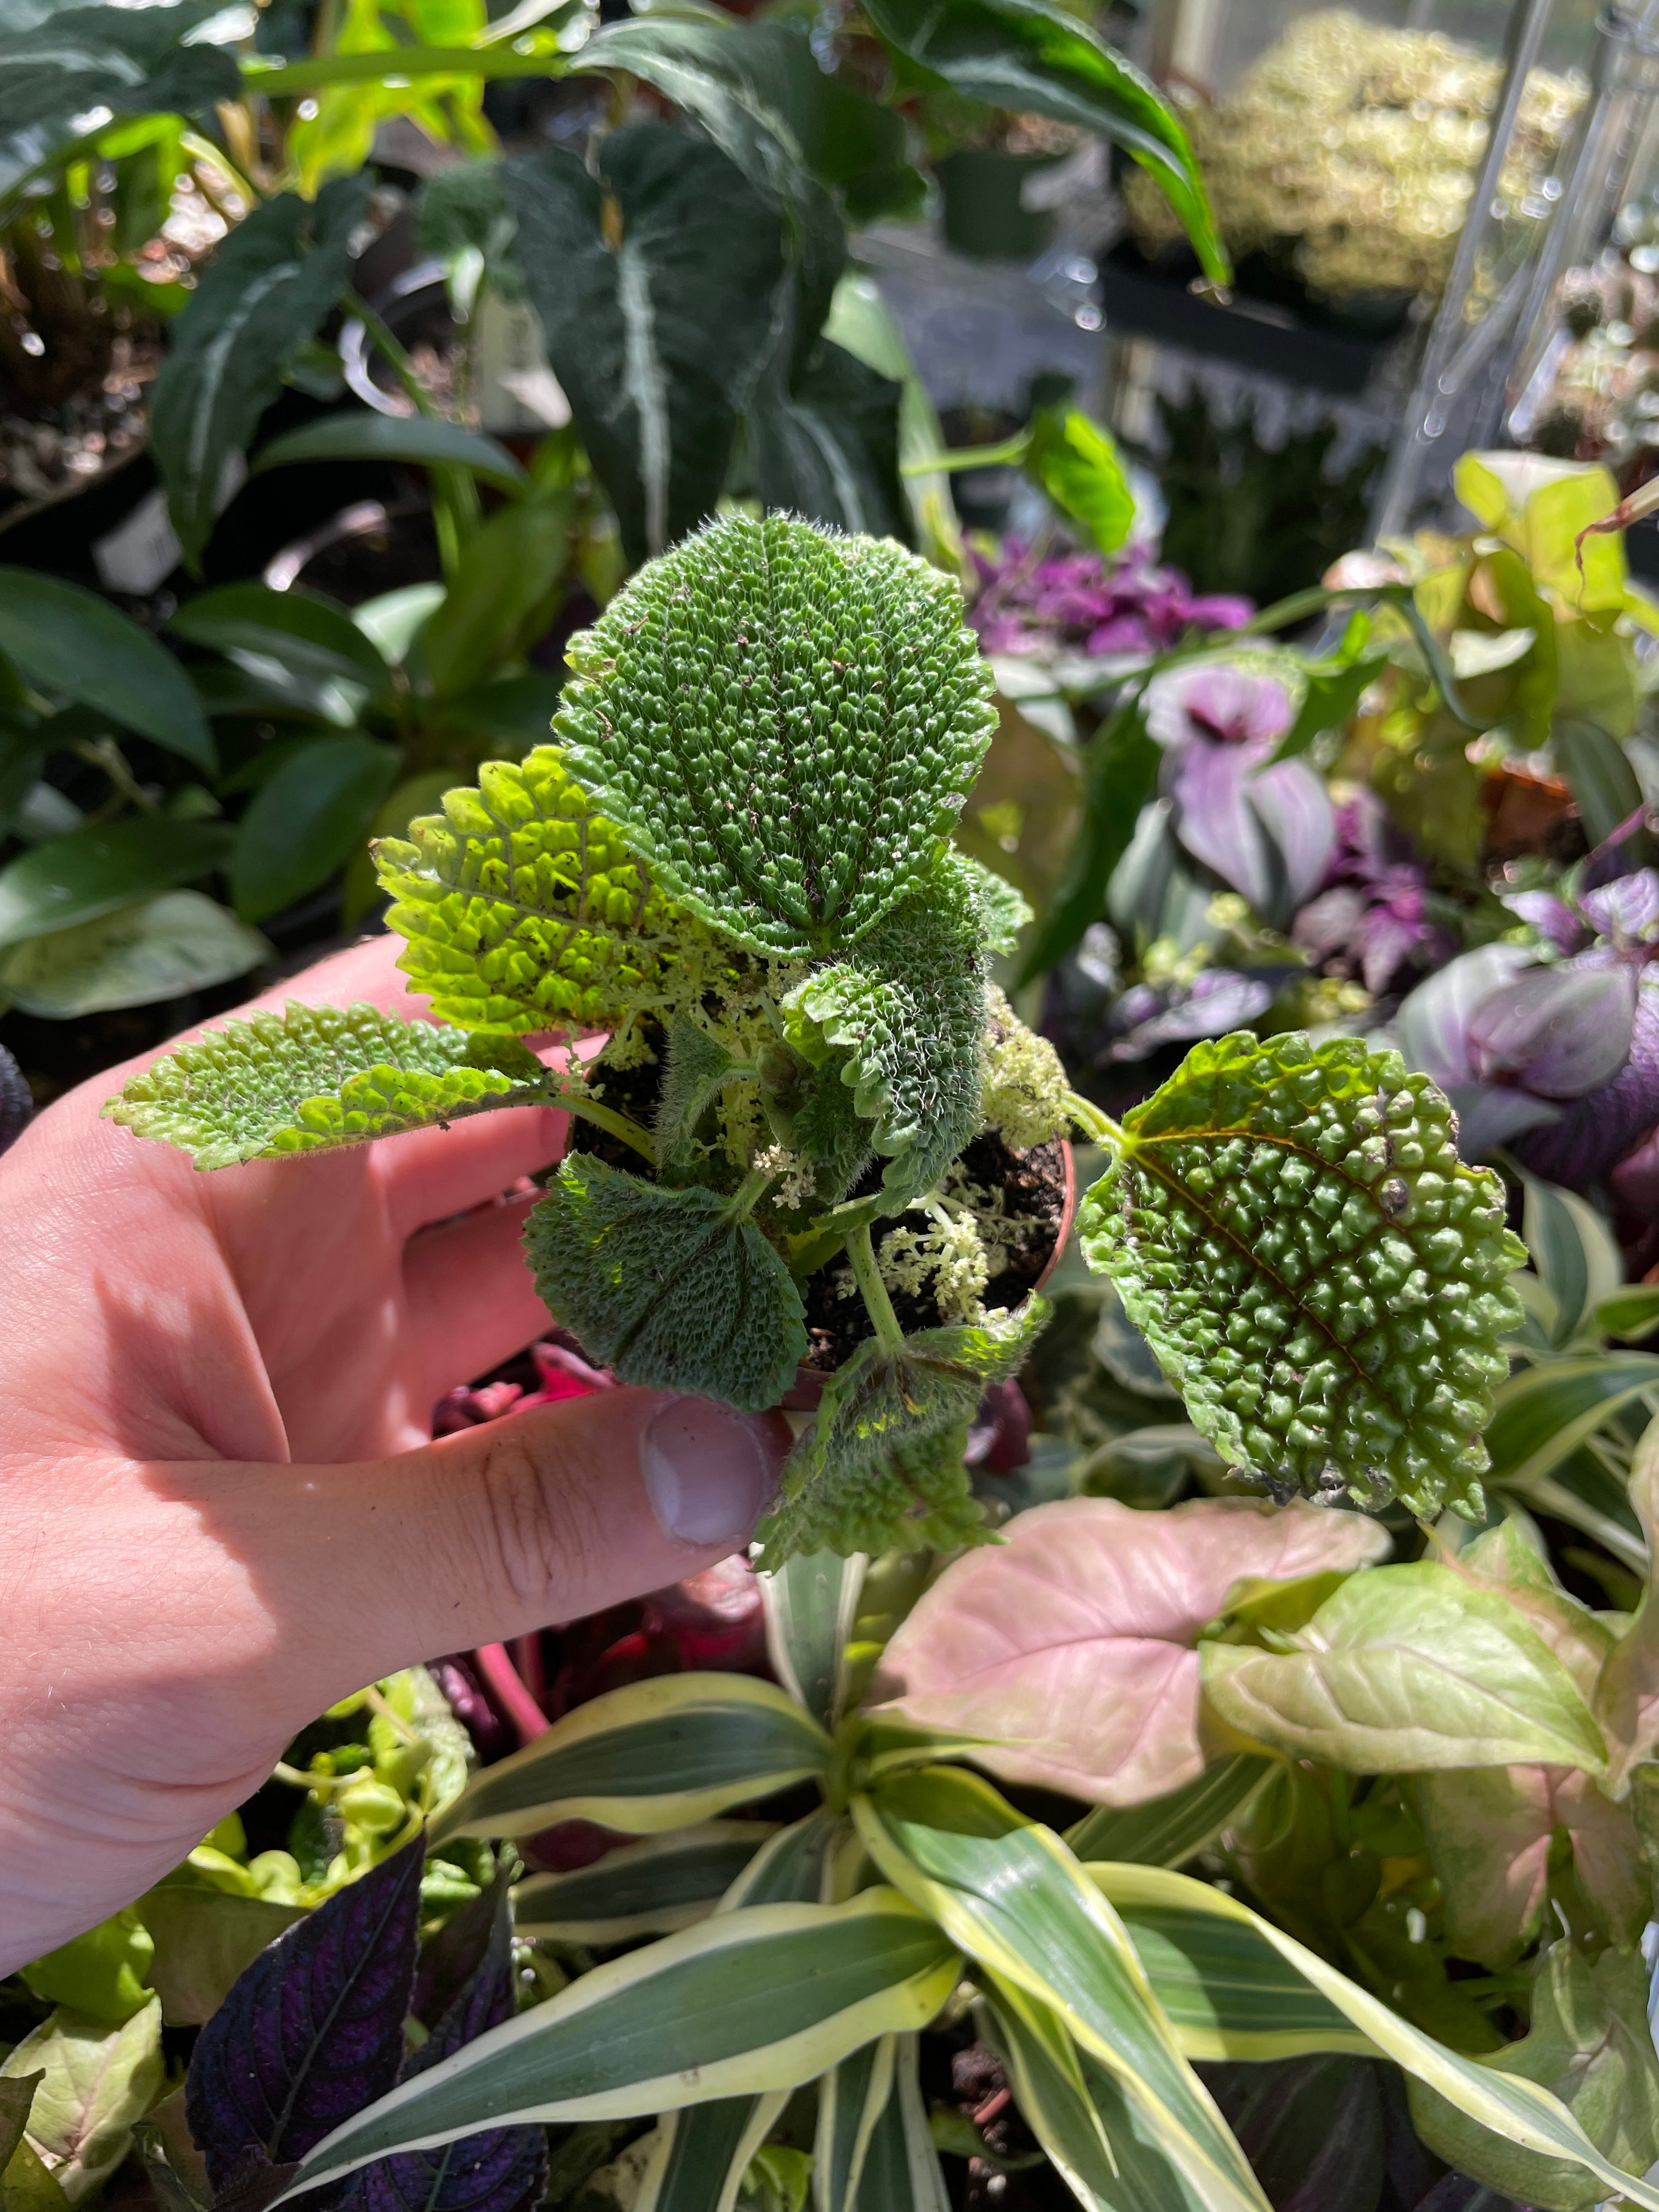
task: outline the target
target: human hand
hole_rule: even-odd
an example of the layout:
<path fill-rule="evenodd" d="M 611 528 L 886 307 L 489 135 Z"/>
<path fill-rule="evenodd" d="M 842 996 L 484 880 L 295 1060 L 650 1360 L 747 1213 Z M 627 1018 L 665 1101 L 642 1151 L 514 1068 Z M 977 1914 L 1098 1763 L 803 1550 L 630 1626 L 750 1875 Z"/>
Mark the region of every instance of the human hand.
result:
<path fill-rule="evenodd" d="M 611 1389 L 428 1442 L 436 1399 L 519 1351 L 547 1327 L 518 1242 L 530 1199 L 500 1195 L 559 1154 L 565 1116 L 541 1108 L 504 1111 L 368 1146 L 198 1174 L 181 1156 L 99 1118 L 137 1060 L 85 1085 L 45 1111 L 0 1163 L 0 1247 L 6 1266 L 0 1357 L 0 1975 L 56 1946 L 143 1893 L 265 1778 L 289 1738 L 326 1705 L 410 1662 L 571 1619 L 699 1571 L 740 1544 L 774 1492 L 787 1425 L 670 1392 Z M 382 938 L 321 963 L 256 1004 L 370 1002 L 411 1018 L 426 1012 L 394 969 L 396 941 Z"/>

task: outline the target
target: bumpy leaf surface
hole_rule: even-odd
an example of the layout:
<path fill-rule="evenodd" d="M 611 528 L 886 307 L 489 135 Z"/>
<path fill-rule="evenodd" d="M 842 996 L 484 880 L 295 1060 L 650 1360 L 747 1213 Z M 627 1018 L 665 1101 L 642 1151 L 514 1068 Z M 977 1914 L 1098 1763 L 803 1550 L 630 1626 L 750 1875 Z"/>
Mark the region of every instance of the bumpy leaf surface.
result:
<path fill-rule="evenodd" d="M 586 1155 L 569 1156 L 526 1224 L 525 1242 L 539 1292 L 556 1318 L 575 1333 L 592 1358 L 613 1368 L 623 1382 L 702 1393 L 746 1408 L 765 1408 L 782 1398 L 808 1348 L 801 1297 L 782 1258 L 752 1222 L 736 1214 L 731 1200 L 702 1187 L 673 1191 L 642 1182 Z"/>
<path fill-rule="evenodd" d="M 850 945 L 888 914 L 926 874 L 962 806 L 994 726 L 990 677 L 963 623 L 957 584 L 890 541 L 835 535 L 790 520 L 732 517 L 712 524 L 642 569 L 567 651 L 575 674 L 556 724 L 572 769 L 672 893 L 710 923 L 757 951 L 801 957 Z"/>
<path fill-rule="evenodd" d="M 889 1353 L 874 1338 L 867 1341 L 830 1378 L 813 1422 L 785 1463 L 780 1504 L 762 1528 L 766 1547 L 759 1565 L 769 1572 L 799 1552 L 880 1553 L 896 1546 L 950 1549 L 988 1539 L 962 1461 L 966 1430 L 987 1386 L 1016 1374 L 1049 1316 L 1045 1302 L 1034 1296 L 1012 1312 L 993 1314 L 983 1325 L 936 1328 L 906 1338 L 902 1353 Z"/>
<path fill-rule="evenodd" d="M 924 890 L 875 928 L 844 958 L 808 977 L 784 1003 L 809 1058 L 821 1058 L 826 1047 L 844 1054 L 840 1079 L 852 1090 L 857 1114 L 874 1124 L 873 1148 L 895 1159 L 886 1182 L 922 1190 L 936 1181 L 978 1127 L 987 1020 L 983 951 L 986 926 L 979 880 L 988 873 L 949 852 L 942 856 Z"/>
<path fill-rule="evenodd" d="M 514 1042 L 525 1062 L 510 1073 L 487 1064 L 465 1033 L 422 1022 L 406 1022 L 362 1003 L 344 1009 L 306 1006 L 290 1000 L 281 1017 L 265 1012 L 228 1023 L 175 1049 L 133 1078 L 104 1110 L 108 1119 L 185 1151 L 200 1170 L 370 1139 L 437 1124 L 538 1096 L 534 1058 Z"/>
<path fill-rule="evenodd" d="M 465 1028 L 522 1032 L 566 1027 L 610 1027 L 671 994 L 662 965 L 677 950 L 693 958 L 703 935 L 677 915 L 620 836 L 569 775 L 557 747 L 534 749 L 521 764 L 486 763 L 477 786 L 447 793 L 442 814 L 414 821 L 407 839 L 385 839 L 376 849 L 380 881 L 393 900 L 387 922 L 410 942 L 399 963 L 443 1017 Z"/>
<path fill-rule="evenodd" d="M 1507 1371 L 1500 1340 L 1522 1317 L 1505 1279 L 1525 1253 L 1507 1230 L 1498 1178 L 1458 1160 L 1450 1107 L 1426 1075 L 1407 1073 L 1400 1057 L 1345 1038 L 1316 1048 L 1300 1033 L 1266 1040 L 1239 1032 L 1196 1047 L 1173 1078 L 1126 1119 L 1124 1151 L 1086 1197 L 1079 1222 L 1089 1264 L 1109 1275 L 1200 1430 L 1231 1463 L 1281 1488 L 1371 1505 L 1397 1495 L 1417 1514 L 1478 1510 L 1494 1383 Z"/>

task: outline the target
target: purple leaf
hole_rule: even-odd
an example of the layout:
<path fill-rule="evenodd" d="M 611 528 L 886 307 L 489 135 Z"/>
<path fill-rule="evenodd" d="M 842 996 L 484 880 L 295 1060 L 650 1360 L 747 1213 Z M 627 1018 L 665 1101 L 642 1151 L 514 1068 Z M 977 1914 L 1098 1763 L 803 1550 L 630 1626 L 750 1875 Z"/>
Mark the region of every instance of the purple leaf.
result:
<path fill-rule="evenodd" d="M 412 1989 L 423 1856 L 418 1838 L 338 1893 L 279 1938 L 243 1972 L 198 2040 L 186 2082 L 186 2123 L 217 2190 L 240 2178 L 251 2149 L 279 2164 L 300 2159 L 339 2124 L 393 2086 L 403 2052 L 403 2027 Z"/>
<path fill-rule="evenodd" d="M 1659 872 L 1646 868 L 1584 893 L 1580 901 L 1582 911 L 1599 934 L 1632 944 L 1649 941 L 1659 925 Z"/>
<path fill-rule="evenodd" d="M 1323 780 L 1304 761 L 1293 759 L 1262 769 L 1253 777 L 1249 787 L 1249 799 L 1283 860 L 1288 903 L 1293 908 L 1309 896 L 1325 878 L 1335 842 L 1336 827 L 1334 810 Z"/>
<path fill-rule="evenodd" d="M 1296 916 L 1291 933 L 1292 941 L 1315 962 L 1322 962 L 1357 945 L 1368 910 L 1366 893 L 1355 884 L 1340 884 L 1327 890 L 1303 906 Z"/>
<path fill-rule="evenodd" d="M 1540 938 L 1563 953 L 1569 954 L 1581 949 L 1589 933 L 1582 920 L 1565 902 L 1551 891 L 1530 890 L 1507 895 L 1503 902 L 1536 932 Z"/>
<path fill-rule="evenodd" d="M 1203 969 L 1185 990 L 1172 988 L 1169 1004 L 1158 1007 L 1158 993 L 1146 985 L 1124 994 L 1116 1011 L 1119 1018 L 1133 1000 L 1139 1011 L 1138 991 L 1146 992 L 1154 1007 L 1112 1044 L 1109 1056 L 1115 1061 L 1142 1058 L 1164 1043 L 1218 1036 L 1253 1023 L 1272 1002 L 1277 985 L 1230 969 Z"/>
<path fill-rule="evenodd" d="M 1650 969 L 1644 973 L 1638 990 L 1629 1053 L 1624 1066 L 1610 1083 L 1571 1106 L 1547 1128 L 1535 1129 L 1515 1147 L 1527 1166 L 1538 1175 L 1578 1190 L 1599 1180 L 1647 1138 L 1659 1122 L 1659 975 Z"/>
<path fill-rule="evenodd" d="M 393 2155 L 366 2167 L 342 2203 L 341 2212 L 520 2212 L 538 2203 L 547 2175 L 546 2131 L 538 2125 L 487 2129 L 434 2148 Z M 500 1878 L 491 1889 L 492 1912 L 487 1941 L 468 1978 L 454 1995 L 430 2037 L 404 2064 L 398 2079 L 405 2081 L 446 2060 L 474 2039 L 510 2018 L 514 2009 L 510 1905 L 507 1881 Z M 477 1929 L 479 1899 L 468 1907 L 470 1931 Z"/>
<path fill-rule="evenodd" d="M 1472 1012 L 1467 1025 L 1473 1074 L 1482 1082 L 1513 1081 L 1537 1097 L 1555 1100 L 1577 1099 L 1608 1083 L 1624 1066 L 1630 1050 L 1637 996 L 1637 976 L 1628 966 L 1589 967 L 1577 961 L 1556 967 L 1530 969 L 1492 992 Z"/>
<path fill-rule="evenodd" d="M 1161 744 L 1174 748 L 1197 742 L 1240 748 L 1255 762 L 1264 761 L 1296 719 L 1289 691 L 1273 677 L 1225 663 L 1209 663 L 1159 677 L 1148 686 L 1146 696 L 1146 724 L 1151 735 Z"/>
<path fill-rule="evenodd" d="M 1356 934 L 1364 987 L 1374 997 L 1380 996 L 1421 939 L 1421 925 L 1402 916 L 1388 904 L 1370 907 L 1362 919 Z"/>
<path fill-rule="evenodd" d="M 1252 907 L 1261 911 L 1271 896 L 1272 878 L 1262 827 L 1247 797 L 1248 782 L 1255 763 L 1249 748 L 1194 739 L 1171 752 L 1165 770 L 1165 788 L 1176 805 L 1176 834 L 1188 853 L 1237 890 Z"/>
<path fill-rule="evenodd" d="M 1401 1008 L 1399 1020 L 1400 1042 L 1408 1065 L 1429 1074 L 1443 1089 L 1470 1084 L 1477 1076 L 1468 1035 L 1471 1018 L 1489 995 L 1535 964 L 1531 951 L 1518 945 L 1494 944 L 1455 958 L 1410 994 Z"/>

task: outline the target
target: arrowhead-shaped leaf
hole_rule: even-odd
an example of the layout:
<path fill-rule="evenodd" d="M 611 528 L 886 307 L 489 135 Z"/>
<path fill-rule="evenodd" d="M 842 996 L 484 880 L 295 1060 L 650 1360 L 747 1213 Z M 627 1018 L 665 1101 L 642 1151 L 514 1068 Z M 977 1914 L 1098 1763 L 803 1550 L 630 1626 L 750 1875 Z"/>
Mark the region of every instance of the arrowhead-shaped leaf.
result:
<path fill-rule="evenodd" d="M 909 543 L 914 532 L 899 471 L 899 416 L 903 387 L 831 342 L 822 339 L 793 374 L 780 360 L 757 388 L 746 415 L 757 489 L 763 505 L 816 522 Z"/>
<path fill-rule="evenodd" d="M 1123 1150 L 1082 1206 L 1079 1235 L 1090 1265 L 1110 1276 L 1168 1376 L 1182 1390 L 1192 1421 L 1231 1464 L 1275 1486 L 1370 1504 L 1398 1495 L 1419 1515 L 1477 1507 L 1487 1456 L 1480 1435 L 1493 1412 L 1492 1388 L 1508 1368 L 1501 1340 L 1522 1318 L 1506 1279 L 1523 1249 L 1505 1229 L 1503 1187 L 1490 1171 L 1466 1167 L 1456 1156 L 1451 1109 L 1429 1079 L 1350 1038 L 1316 1047 L 1299 1033 L 1265 1040 L 1239 1032 L 1195 1048 L 1173 1078 L 1125 1119 Z"/>

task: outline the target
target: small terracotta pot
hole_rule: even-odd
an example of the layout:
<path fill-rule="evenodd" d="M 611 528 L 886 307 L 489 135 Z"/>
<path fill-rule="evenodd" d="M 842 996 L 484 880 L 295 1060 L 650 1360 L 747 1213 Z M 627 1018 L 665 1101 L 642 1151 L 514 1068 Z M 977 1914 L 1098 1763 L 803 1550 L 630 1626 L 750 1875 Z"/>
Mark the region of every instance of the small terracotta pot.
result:
<path fill-rule="evenodd" d="M 1061 1139 L 1064 1164 L 1064 1199 L 1062 1213 L 1052 1252 L 1032 1290 L 1032 1295 L 1042 1291 L 1059 1265 L 1073 1224 L 1078 1196 L 1074 1151 L 1069 1140 Z M 781 1401 L 781 1410 L 789 1413 L 810 1413 L 817 1409 L 829 1376 L 804 1364 L 798 1368 L 795 1383 Z"/>

